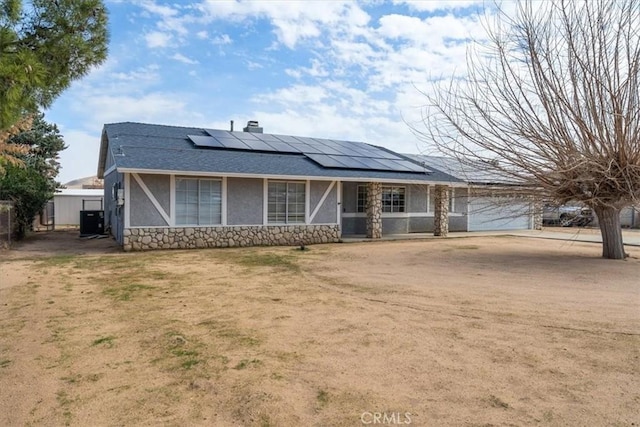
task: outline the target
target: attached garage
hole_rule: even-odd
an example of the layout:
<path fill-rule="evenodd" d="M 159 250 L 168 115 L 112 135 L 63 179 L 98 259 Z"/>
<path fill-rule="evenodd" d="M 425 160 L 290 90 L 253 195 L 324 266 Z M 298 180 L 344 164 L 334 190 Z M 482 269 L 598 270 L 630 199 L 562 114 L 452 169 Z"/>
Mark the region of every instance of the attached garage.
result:
<path fill-rule="evenodd" d="M 483 231 L 510 230 L 529 229 L 533 228 L 532 209 L 531 203 L 517 201 L 511 198 L 499 197 L 470 197 L 468 204 L 468 231 Z"/>

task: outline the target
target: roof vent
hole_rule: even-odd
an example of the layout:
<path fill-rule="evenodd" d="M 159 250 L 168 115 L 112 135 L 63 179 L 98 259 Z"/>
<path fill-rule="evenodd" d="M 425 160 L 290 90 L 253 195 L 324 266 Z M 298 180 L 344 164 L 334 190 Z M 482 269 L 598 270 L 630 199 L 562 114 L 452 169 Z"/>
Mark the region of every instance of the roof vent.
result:
<path fill-rule="evenodd" d="M 244 132 L 259 133 L 263 133 L 263 128 L 259 126 L 259 122 L 254 120 L 251 120 L 247 122 L 247 126 L 243 129 Z"/>

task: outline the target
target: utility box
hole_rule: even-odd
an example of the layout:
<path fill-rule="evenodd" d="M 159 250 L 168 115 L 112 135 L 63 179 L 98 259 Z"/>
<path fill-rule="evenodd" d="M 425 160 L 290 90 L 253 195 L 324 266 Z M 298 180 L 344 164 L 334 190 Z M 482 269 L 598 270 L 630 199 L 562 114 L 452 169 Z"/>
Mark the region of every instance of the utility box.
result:
<path fill-rule="evenodd" d="M 104 210 L 81 210 L 80 213 L 80 236 L 99 235 L 104 234 Z"/>

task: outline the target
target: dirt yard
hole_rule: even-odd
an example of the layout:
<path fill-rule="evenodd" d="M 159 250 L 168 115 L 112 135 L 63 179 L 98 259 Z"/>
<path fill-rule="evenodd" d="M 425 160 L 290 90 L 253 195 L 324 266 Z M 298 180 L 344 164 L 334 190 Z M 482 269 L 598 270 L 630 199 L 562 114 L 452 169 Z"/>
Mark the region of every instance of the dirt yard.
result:
<path fill-rule="evenodd" d="M 507 237 L 319 245 L 303 251 L 292 248 L 268 248 L 120 253 L 110 240 L 90 241 L 64 246 L 62 233 L 0 256 L 0 425 L 152 425 L 349 426 L 388 425 L 447 426 L 530 425 L 573 426 L 640 425 L 640 248 L 630 248 L 632 258 L 625 261 L 603 261 L 599 244 Z"/>

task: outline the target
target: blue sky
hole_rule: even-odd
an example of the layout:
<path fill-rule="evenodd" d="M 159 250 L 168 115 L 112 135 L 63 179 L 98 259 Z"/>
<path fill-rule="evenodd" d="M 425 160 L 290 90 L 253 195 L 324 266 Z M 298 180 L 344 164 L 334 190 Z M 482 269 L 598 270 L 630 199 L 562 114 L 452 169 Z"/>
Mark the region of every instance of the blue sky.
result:
<path fill-rule="evenodd" d="M 432 91 L 432 80 L 464 72 L 466 47 L 470 39 L 482 39 L 484 32 L 478 13 L 482 8 L 482 2 L 469 0 L 377 1 L 193 1 L 107 1 L 110 18 L 111 41 L 108 60 L 65 92 L 46 113 L 47 121 L 57 123 L 69 148 L 61 153 L 61 182 L 96 174 L 100 135 L 103 124 L 125 121 L 229 129 L 229 120 L 234 120 L 236 130 L 241 130 L 248 120 L 258 120 L 265 132 L 362 141 L 384 146 L 402 152 L 416 153 L 426 148 L 412 133 L 407 123 L 418 123 L 425 100 L 420 91 Z"/>

